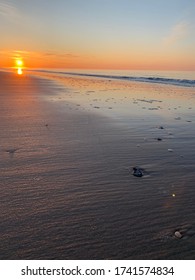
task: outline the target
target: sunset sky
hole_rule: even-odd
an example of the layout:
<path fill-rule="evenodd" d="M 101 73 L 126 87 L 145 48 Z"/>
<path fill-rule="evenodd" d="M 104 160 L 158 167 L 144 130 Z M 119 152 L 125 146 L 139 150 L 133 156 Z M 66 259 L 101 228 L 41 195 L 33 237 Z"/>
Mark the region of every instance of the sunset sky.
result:
<path fill-rule="evenodd" d="M 189 0 L 9 0 L 0 0 L 0 32 L 1 36 L 0 53 L 0 67 L 13 67 L 16 59 L 23 59 L 25 67 L 33 67 L 42 68 L 46 67 L 65 68 L 122 69 L 176 70 L 195 70 L 195 0 Z"/>

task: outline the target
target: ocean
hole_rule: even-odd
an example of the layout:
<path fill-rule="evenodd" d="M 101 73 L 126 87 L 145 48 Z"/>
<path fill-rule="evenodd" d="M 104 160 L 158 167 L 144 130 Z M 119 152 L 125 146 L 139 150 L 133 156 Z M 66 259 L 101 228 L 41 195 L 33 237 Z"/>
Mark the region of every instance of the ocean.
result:
<path fill-rule="evenodd" d="M 63 75 L 67 75 L 89 77 L 111 79 L 115 79 L 131 81 L 156 83 L 167 84 L 181 86 L 189 86 L 195 87 L 195 71 L 152 71 L 136 70 L 132 71 L 128 70 L 95 70 L 87 69 L 89 70 L 77 69 L 36 69 L 32 71 L 39 72 L 51 73 L 63 76 Z"/>

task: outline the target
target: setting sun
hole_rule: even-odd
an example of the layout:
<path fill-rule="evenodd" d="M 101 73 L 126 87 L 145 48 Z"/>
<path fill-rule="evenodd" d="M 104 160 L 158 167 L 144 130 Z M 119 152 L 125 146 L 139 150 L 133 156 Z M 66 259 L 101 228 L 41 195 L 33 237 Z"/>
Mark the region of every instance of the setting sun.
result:
<path fill-rule="evenodd" d="M 21 67 L 23 65 L 23 61 L 21 59 L 17 59 L 16 61 L 16 65 L 19 67 Z"/>

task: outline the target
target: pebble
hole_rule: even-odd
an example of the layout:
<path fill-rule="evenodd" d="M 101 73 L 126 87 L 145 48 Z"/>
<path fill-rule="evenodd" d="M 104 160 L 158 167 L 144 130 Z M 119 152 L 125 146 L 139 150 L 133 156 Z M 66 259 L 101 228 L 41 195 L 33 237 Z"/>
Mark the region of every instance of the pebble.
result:
<path fill-rule="evenodd" d="M 141 177 L 145 174 L 143 174 L 143 170 L 141 168 L 137 167 L 133 167 L 133 173 L 132 174 L 137 177 Z"/>
<path fill-rule="evenodd" d="M 6 152 L 10 153 L 8 154 L 13 154 L 19 149 L 13 149 L 15 148 L 6 150 Z"/>
<path fill-rule="evenodd" d="M 168 149 L 169 152 L 173 152 L 173 149 Z"/>
<path fill-rule="evenodd" d="M 175 231 L 175 233 L 174 234 L 176 238 L 181 239 L 183 236 L 182 235 L 179 231 Z"/>

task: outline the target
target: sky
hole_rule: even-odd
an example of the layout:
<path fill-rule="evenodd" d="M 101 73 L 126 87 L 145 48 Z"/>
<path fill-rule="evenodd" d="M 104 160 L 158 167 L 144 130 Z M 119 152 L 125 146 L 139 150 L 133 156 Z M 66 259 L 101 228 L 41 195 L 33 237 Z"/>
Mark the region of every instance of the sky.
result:
<path fill-rule="evenodd" d="M 13 67 L 16 59 L 22 59 L 26 68 L 72 68 L 95 69 L 164 70 L 195 70 L 195 0 L 189 0 L 32 0 L 0 0 L 0 67 Z"/>

